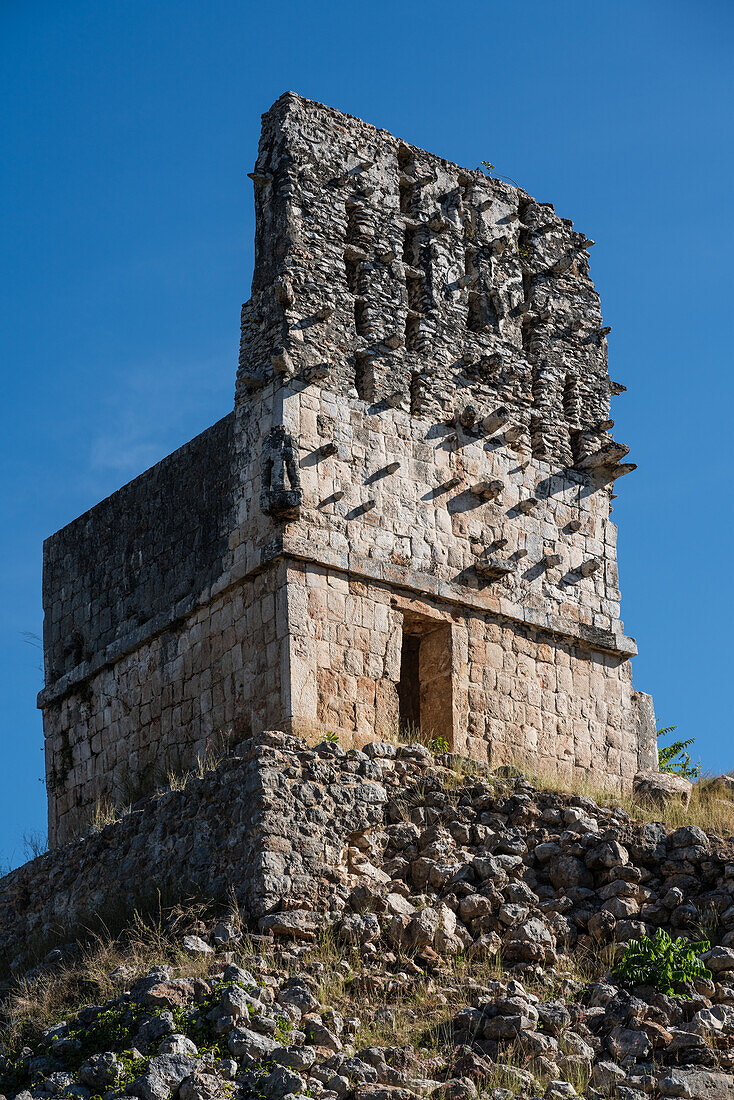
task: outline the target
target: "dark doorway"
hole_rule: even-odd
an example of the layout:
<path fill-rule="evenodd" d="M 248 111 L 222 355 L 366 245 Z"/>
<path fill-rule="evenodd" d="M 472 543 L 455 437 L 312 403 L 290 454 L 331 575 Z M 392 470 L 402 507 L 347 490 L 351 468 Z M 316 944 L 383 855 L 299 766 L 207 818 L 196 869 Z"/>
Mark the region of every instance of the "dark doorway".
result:
<path fill-rule="evenodd" d="M 406 734 L 412 731 L 420 731 L 420 691 L 419 666 L 420 636 L 407 634 L 403 634 L 401 656 L 400 680 L 397 687 L 399 703 L 399 721 L 401 733 Z"/>
<path fill-rule="evenodd" d="M 452 638 L 450 625 L 410 611 L 404 611 L 400 677 L 397 686 L 400 731 L 403 736 L 427 745 L 438 740 L 445 742 L 450 748 L 453 744 Z"/>

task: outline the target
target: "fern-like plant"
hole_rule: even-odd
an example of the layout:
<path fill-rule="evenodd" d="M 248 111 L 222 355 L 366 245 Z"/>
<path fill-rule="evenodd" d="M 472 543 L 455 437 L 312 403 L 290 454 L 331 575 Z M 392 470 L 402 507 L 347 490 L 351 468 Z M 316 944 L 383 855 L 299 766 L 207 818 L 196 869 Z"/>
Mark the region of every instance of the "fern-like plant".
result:
<path fill-rule="evenodd" d="M 693 738 L 676 741 L 666 746 L 658 746 L 659 771 L 679 775 L 687 779 L 694 779 L 701 775 L 701 763 L 693 764 L 687 750 L 694 742 Z M 675 726 L 669 726 L 657 730 L 657 739 L 665 738 L 678 728 Z"/>
<path fill-rule="evenodd" d="M 711 978 L 711 973 L 698 956 L 710 949 L 710 943 L 704 940 L 692 942 L 683 936 L 674 940 L 662 929 L 657 929 L 652 937 L 644 936 L 639 940 L 629 940 L 621 959 L 611 972 L 618 983 L 629 986 L 642 985 L 651 986 L 670 996 L 676 993 L 676 986 L 696 978 Z"/>

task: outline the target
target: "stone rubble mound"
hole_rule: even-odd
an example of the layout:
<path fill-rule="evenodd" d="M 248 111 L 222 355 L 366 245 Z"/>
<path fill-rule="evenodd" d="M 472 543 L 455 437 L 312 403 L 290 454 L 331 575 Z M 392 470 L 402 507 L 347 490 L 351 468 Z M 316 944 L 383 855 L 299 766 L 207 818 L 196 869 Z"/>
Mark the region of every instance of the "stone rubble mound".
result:
<path fill-rule="evenodd" d="M 266 1100 L 436 1100 L 603 1098 L 734 1098 L 734 843 L 692 827 L 637 823 L 622 807 L 603 808 L 587 797 L 537 790 L 522 774 L 492 773 L 448 756 L 433 757 L 423 746 L 376 743 L 348 752 L 328 742 L 298 753 L 305 782 L 311 774 L 312 814 L 330 783 L 350 772 L 383 807 L 383 822 L 350 835 L 339 869 L 331 872 L 331 898 L 320 910 L 293 898 L 258 919 L 247 935 L 231 920 L 194 925 L 182 941 L 180 962 L 131 976 L 122 993 L 102 1004 L 84 1006 L 21 1049 L 5 1048 L 0 1063 L 0 1092 L 24 1100 L 59 1097 L 155 1100 L 213 1100 L 218 1097 L 257 1097 Z M 611 977 L 613 950 L 658 928 L 696 940 L 703 934 L 714 945 L 702 958 L 713 977 L 681 984 L 675 997 L 648 987 L 624 988 Z"/>

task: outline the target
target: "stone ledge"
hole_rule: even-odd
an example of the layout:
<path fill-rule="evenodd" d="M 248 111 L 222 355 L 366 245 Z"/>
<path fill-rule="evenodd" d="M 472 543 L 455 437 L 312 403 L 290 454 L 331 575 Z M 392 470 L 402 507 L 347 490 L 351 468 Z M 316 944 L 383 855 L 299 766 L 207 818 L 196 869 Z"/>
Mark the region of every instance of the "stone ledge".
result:
<path fill-rule="evenodd" d="M 43 708 L 58 700 L 101 670 L 117 661 L 183 620 L 200 608 L 209 605 L 213 600 L 238 584 L 255 576 L 273 562 L 282 557 L 282 539 L 276 538 L 261 548 L 258 555 L 226 572 L 202 592 L 180 601 L 171 609 L 156 616 L 137 628 L 116 639 L 90 660 L 81 663 L 38 693 L 37 708 Z"/>
<path fill-rule="evenodd" d="M 360 578 L 404 589 L 545 631 L 553 635 L 574 641 L 593 650 L 626 659 L 638 654 L 634 638 L 584 624 L 574 623 L 560 616 L 525 607 L 490 591 L 476 591 L 438 577 L 406 567 L 314 546 L 308 542 L 285 533 L 262 546 L 258 556 L 225 573 L 209 588 L 180 602 L 170 611 L 162 614 L 112 643 L 90 661 L 82 663 L 39 692 L 36 703 L 39 708 L 48 706 L 100 671 L 165 631 L 234 586 L 253 577 L 280 558 L 291 558 Z"/>
<path fill-rule="evenodd" d="M 283 541 L 284 556 L 358 577 L 405 589 L 487 614 L 491 614 L 578 642 L 592 649 L 626 659 L 638 654 L 635 639 L 586 624 L 574 623 L 560 616 L 525 607 L 490 591 L 476 591 L 426 573 L 364 557 L 351 553 L 343 553 L 320 547 L 315 549 L 312 544 L 285 534 Z"/>

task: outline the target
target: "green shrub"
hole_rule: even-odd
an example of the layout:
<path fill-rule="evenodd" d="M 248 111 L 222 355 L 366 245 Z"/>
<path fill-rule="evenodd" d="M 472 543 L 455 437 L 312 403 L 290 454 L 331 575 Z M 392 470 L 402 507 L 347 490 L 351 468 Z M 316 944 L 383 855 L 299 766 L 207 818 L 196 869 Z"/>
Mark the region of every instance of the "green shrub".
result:
<path fill-rule="evenodd" d="M 430 752 L 434 755 L 438 755 L 448 753 L 450 749 L 449 741 L 444 737 L 437 737 L 430 740 L 428 746 Z"/>
<path fill-rule="evenodd" d="M 664 930 L 658 928 L 652 937 L 644 936 L 639 940 L 630 940 L 619 963 L 615 966 L 612 973 L 615 980 L 624 985 L 651 985 L 667 995 L 674 995 L 676 986 L 696 978 L 710 978 L 711 974 L 698 956 L 710 949 L 709 941 L 692 942 L 683 937 L 672 940 Z"/>
<path fill-rule="evenodd" d="M 694 738 L 676 741 L 667 746 L 658 747 L 659 771 L 679 775 L 687 779 L 694 779 L 701 775 L 701 764 L 692 764 L 689 754 L 686 750 L 694 743 Z M 670 726 L 657 730 L 658 739 L 668 736 L 678 727 Z"/>

